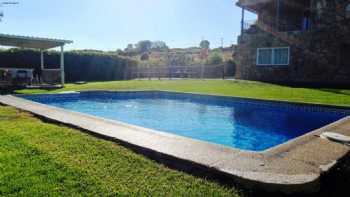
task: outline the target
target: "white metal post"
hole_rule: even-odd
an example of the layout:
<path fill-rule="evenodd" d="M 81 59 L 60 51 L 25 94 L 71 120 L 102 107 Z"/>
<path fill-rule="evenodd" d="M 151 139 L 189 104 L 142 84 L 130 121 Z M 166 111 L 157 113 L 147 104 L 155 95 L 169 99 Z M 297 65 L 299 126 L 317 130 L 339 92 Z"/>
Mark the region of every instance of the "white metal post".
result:
<path fill-rule="evenodd" d="M 41 60 L 41 70 L 44 70 L 44 51 L 42 49 L 40 50 L 41 58 L 40 56 Z"/>
<path fill-rule="evenodd" d="M 244 31 L 244 27 L 245 23 L 244 25 L 245 21 L 245 9 L 246 8 L 242 7 L 241 16 L 241 36 L 243 36 Z"/>
<path fill-rule="evenodd" d="M 61 54 L 60 63 L 61 79 L 61 83 L 63 87 L 65 83 L 65 78 L 64 63 L 64 45 L 61 45 Z"/>

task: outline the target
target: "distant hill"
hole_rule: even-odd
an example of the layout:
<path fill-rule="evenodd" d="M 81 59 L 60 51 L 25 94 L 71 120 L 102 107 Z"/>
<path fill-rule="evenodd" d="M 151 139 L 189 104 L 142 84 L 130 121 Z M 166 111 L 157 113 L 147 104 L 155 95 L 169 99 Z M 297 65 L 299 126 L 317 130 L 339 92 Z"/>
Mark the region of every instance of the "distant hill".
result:
<path fill-rule="evenodd" d="M 140 65 L 154 66 L 177 65 L 190 65 L 207 64 L 208 60 L 201 59 L 201 48 L 197 47 L 193 47 L 189 48 L 183 48 L 161 49 L 150 49 L 148 53 L 148 61 L 141 61 L 141 56 L 145 54 L 134 53 L 130 53 L 120 52 L 119 55 L 126 56 L 131 58 L 140 62 Z M 208 59 L 213 54 L 217 55 L 222 57 L 223 64 L 225 62 L 232 61 L 233 47 L 226 47 L 224 48 L 218 48 L 209 50 Z"/>

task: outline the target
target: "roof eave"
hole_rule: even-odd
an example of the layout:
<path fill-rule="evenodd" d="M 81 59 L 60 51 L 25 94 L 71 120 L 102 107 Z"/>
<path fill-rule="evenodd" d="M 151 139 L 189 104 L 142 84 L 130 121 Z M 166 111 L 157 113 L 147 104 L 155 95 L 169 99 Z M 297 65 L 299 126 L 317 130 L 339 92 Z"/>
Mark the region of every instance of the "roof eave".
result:
<path fill-rule="evenodd" d="M 249 11 L 257 14 L 258 12 L 258 11 L 248 6 L 244 5 L 243 5 L 239 2 L 237 2 L 236 5 L 237 6 L 245 9 Z"/>
<path fill-rule="evenodd" d="M 14 47 L 27 48 L 40 49 L 44 49 L 44 50 L 53 48 L 65 45 L 66 44 L 70 44 L 74 42 L 70 40 L 56 39 L 42 38 L 38 37 L 22 36 L 16 35 L 4 34 L 0 33 L 0 42 L 3 38 L 2 44 L 1 42 L 0 45 Z"/>
<path fill-rule="evenodd" d="M 238 6 L 252 12 L 257 13 L 258 13 L 258 10 L 254 8 L 260 4 L 269 3 L 272 1 L 270 0 L 240 0 L 235 4 Z"/>

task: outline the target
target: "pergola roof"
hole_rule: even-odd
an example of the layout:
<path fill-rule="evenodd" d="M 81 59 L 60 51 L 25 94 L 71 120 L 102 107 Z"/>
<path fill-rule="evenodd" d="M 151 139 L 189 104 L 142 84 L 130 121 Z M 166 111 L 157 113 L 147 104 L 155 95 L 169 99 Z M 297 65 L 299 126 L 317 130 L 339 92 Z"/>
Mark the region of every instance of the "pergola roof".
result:
<path fill-rule="evenodd" d="M 66 44 L 70 44 L 74 42 L 69 40 L 55 39 L 44 38 L 25 36 L 12 35 L 6 34 L 1 34 L 0 32 L 0 45 L 5 46 L 17 47 L 24 48 L 40 49 L 44 50 L 57 47 L 62 46 Z"/>
<path fill-rule="evenodd" d="M 273 0 L 240 0 L 235 4 L 238 6 L 246 9 L 252 12 L 256 13 L 258 5 L 261 4 L 268 3 L 272 1 Z"/>

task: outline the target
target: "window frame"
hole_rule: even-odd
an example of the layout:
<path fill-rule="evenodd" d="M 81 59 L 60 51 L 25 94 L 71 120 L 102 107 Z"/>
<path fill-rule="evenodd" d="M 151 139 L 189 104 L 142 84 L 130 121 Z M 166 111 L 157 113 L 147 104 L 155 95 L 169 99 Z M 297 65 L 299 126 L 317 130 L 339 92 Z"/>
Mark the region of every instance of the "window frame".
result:
<path fill-rule="evenodd" d="M 256 59 L 256 65 L 259 66 L 288 66 L 290 63 L 290 47 L 266 47 L 262 48 L 257 48 Z M 275 61 L 275 51 L 279 49 L 287 49 L 288 51 L 288 59 L 286 64 L 276 64 Z M 271 57 L 272 63 L 270 64 L 261 64 L 259 63 L 259 59 L 260 51 L 263 50 L 271 50 Z"/>
<path fill-rule="evenodd" d="M 350 3 L 348 3 L 345 7 L 345 17 L 346 19 L 350 19 Z"/>

